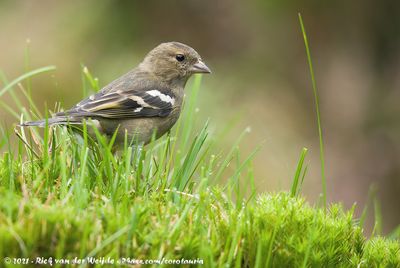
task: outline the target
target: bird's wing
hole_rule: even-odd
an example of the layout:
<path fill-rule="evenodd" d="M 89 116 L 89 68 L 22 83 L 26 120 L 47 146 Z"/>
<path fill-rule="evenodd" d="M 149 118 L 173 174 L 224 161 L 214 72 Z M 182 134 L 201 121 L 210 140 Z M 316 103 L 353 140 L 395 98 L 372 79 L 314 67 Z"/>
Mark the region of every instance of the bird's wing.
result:
<path fill-rule="evenodd" d="M 175 97 L 169 90 L 161 88 L 156 89 L 152 88 L 150 89 L 120 90 L 109 92 L 100 92 L 85 99 L 68 111 L 56 114 L 58 116 L 89 117 L 98 117 L 119 119 L 145 117 L 165 117 L 169 115 L 173 108 L 175 101 Z"/>

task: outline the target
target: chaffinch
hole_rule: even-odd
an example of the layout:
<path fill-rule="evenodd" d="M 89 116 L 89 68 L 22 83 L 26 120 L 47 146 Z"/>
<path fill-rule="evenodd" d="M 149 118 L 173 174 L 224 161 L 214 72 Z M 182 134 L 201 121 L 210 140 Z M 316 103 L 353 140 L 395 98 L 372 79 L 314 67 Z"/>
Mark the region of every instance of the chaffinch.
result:
<path fill-rule="evenodd" d="M 199 73 L 212 73 L 195 50 L 187 45 L 177 42 L 168 42 L 159 45 L 148 53 L 142 62 L 134 69 L 109 84 L 96 93 L 83 100 L 67 111 L 57 113 L 48 119 L 48 125 L 69 125 L 80 128 L 84 121 L 89 122 L 103 134 L 110 137 L 117 131 L 115 143 L 117 146 L 123 144 L 127 134 L 128 142 L 135 141 L 145 144 L 150 142 L 154 132 L 157 139 L 170 130 L 179 117 L 183 101 L 185 84 L 192 74 Z M 25 122 L 20 126 L 34 126 L 45 127 L 46 119 L 32 122 Z M 91 136 L 95 136 L 94 131 L 90 131 L 88 126 L 88 132 Z"/>

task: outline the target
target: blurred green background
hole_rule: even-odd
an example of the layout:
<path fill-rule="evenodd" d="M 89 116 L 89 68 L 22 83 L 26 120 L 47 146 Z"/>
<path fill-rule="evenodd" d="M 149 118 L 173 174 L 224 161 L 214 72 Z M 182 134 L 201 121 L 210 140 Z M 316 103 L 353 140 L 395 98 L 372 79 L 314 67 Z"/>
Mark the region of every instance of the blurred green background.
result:
<path fill-rule="evenodd" d="M 106 0 L 66 1 L 0 0 L 0 68 L 10 81 L 29 69 L 54 64 L 57 72 L 42 74 L 31 81 L 35 101 L 42 111 L 60 101 L 66 109 L 82 99 L 81 64 L 85 64 L 104 86 L 136 65 L 151 48 L 164 41 L 179 41 L 194 47 L 213 71 L 213 75 L 204 77 L 199 103 L 200 121 L 210 118 L 213 129 L 220 132 L 229 121 L 237 122 L 228 137 L 219 144 L 228 149 L 242 130 L 251 126 L 251 132 L 241 144 L 244 155 L 261 143 L 265 143 L 255 159 L 254 168 L 259 192 L 289 189 L 301 149 L 306 146 L 310 151 L 307 160 L 309 167 L 303 192 L 310 201 L 317 201 L 321 190 L 318 141 L 313 97 L 303 41 L 296 13 L 301 12 L 309 36 L 320 97 L 323 129 L 325 141 L 329 201 L 342 202 L 349 209 L 356 201 L 358 216 L 367 202 L 369 186 L 375 185 L 382 208 L 384 232 L 388 232 L 400 223 L 400 9 L 400 1 L 391 0 L 381 1 L 324 1 L 314 0 L 292 1 L 287 0 L 215 1 L 186 0 L 182 1 L 116 1 Z M 10 127 L 16 122 L 5 110 L 0 109 L 2 124 Z M 373 211 L 369 203 L 369 231 L 373 223 Z M 30 56 L 30 63 L 23 58 L 28 47 Z"/>

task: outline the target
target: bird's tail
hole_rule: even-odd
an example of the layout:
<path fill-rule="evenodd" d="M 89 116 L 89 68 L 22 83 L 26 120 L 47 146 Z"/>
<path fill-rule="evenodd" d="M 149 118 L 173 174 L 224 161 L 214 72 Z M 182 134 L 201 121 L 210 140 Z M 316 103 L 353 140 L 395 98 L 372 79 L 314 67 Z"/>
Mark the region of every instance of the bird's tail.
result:
<path fill-rule="evenodd" d="M 64 116 L 59 116 L 52 118 L 48 118 L 47 121 L 48 126 L 59 125 L 73 125 L 82 124 L 82 122 L 75 119 L 72 119 L 68 117 Z M 46 120 L 44 119 L 36 121 L 29 121 L 18 125 L 18 126 L 25 127 L 29 127 L 33 126 L 44 127 L 46 126 Z"/>

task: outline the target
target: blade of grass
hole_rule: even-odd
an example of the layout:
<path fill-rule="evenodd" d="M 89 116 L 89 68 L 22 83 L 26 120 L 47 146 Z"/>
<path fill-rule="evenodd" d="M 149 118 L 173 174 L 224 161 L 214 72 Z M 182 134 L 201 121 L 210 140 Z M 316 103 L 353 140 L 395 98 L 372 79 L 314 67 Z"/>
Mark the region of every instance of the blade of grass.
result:
<path fill-rule="evenodd" d="M 390 233 L 389 233 L 388 237 L 391 239 L 400 239 L 400 225 L 399 225 Z"/>
<path fill-rule="evenodd" d="M 15 79 L 7 85 L 0 90 L 0 97 L 13 87 L 22 81 L 36 75 L 47 72 L 55 70 L 56 68 L 55 66 L 51 65 L 52 66 L 48 66 L 36 69 L 26 73 L 22 75 Z"/>
<path fill-rule="evenodd" d="M 221 177 L 223 173 L 229 165 L 233 158 L 233 155 L 235 151 L 235 148 L 237 148 L 244 137 L 244 136 L 250 132 L 249 129 L 250 128 L 246 128 L 239 136 L 232 146 L 231 147 L 230 151 L 226 154 L 226 156 L 220 165 L 220 166 L 215 175 L 213 180 L 216 181 L 218 181 Z"/>
<path fill-rule="evenodd" d="M 30 39 L 27 39 L 26 41 L 26 45 L 24 53 L 24 70 L 26 73 L 30 71 Z M 27 77 L 26 82 L 26 86 L 28 94 L 30 99 L 32 98 L 31 89 L 31 77 Z"/>
<path fill-rule="evenodd" d="M 317 120 L 319 139 L 320 156 L 321 170 L 321 178 L 322 182 L 323 198 L 324 207 L 326 210 L 327 204 L 327 190 L 325 170 L 324 147 L 322 129 L 321 124 L 319 104 L 319 100 L 316 83 L 313 67 L 309 45 L 307 36 L 302 18 L 300 12 L 298 15 L 305 46 L 310 73 L 313 91 L 314 95 L 315 105 Z"/>
<path fill-rule="evenodd" d="M 92 76 L 92 75 L 89 70 L 86 66 L 82 66 L 82 72 L 84 76 L 85 79 L 86 77 L 86 81 L 88 81 L 90 85 L 91 89 L 92 89 L 96 92 L 100 90 L 99 82 L 98 78 Z M 86 94 L 84 96 L 85 98 L 87 93 L 87 88 L 85 87 L 84 88 L 84 92 L 82 93 Z"/>
<path fill-rule="evenodd" d="M 272 257 L 273 247 L 275 240 L 275 239 L 277 232 L 277 227 L 275 226 L 274 230 L 273 228 L 273 233 L 272 233 L 270 241 L 269 242 L 268 249 L 267 253 L 268 252 L 266 263 L 266 267 L 272 267 L 272 262 L 271 264 Z"/>
<path fill-rule="evenodd" d="M 369 189 L 368 194 L 367 200 L 365 204 L 364 208 L 361 214 L 359 221 L 360 226 L 363 227 L 364 227 L 365 221 L 367 217 L 368 214 L 369 204 L 372 202 L 375 189 L 375 186 L 373 185 L 371 185 Z"/>
<path fill-rule="evenodd" d="M 382 215 L 381 206 L 379 201 L 377 197 L 377 191 L 375 186 L 373 186 L 372 198 L 373 202 L 374 210 L 374 217 L 375 219 L 374 228 L 373 232 L 372 237 L 378 235 L 378 236 L 382 234 L 382 224 L 383 220 L 382 219 Z"/>
<path fill-rule="evenodd" d="M 185 99 L 188 101 L 184 104 L 185 106 L 185 112 L 183 120 L 184 124 L 182 130 L 182 134 L 183 138 L 181 140 L 181 148 L 186 148 L 187 145 L 189 141 L 190 135 L 192 131 L 194 124 L 194 120 L 193 120 L 196 107 L 195 107 L 198 99 L 198 95 L 201 83 L 202 75 L 196 75 L 194 78 L 193 85 L 192 85 L 190 94 L 191 94 L 190 98 Z"/>
<path fill-rule="evenodd" d="M 16 107 L 23 107 L 22 103 L 21 102 L 17 96 L 14 91 L 9 91 L 10 95 L 12 98 L 16 105 Z M 6 76 L 0 69 L 0 79 L 4 86 L 8 84 L 8 81 Z M 11 114 L 16 115 L 14 114 L 18 114 L 18 118 L 19 118 L 19 114 L 11 108 L 11 111 L 9 110 Z"/>
<path fill-rule="evenodd" d="M 297 196 L 299 188 L 299 182 L 300 178 L 303 168 L 305 158 L 308 150 L 307 148 L 303 148 L 301 152 L 300 158 L 298 163 L 297 167 L 293 181 L 291 189 L 291 196 L 293 197 Z"/>

